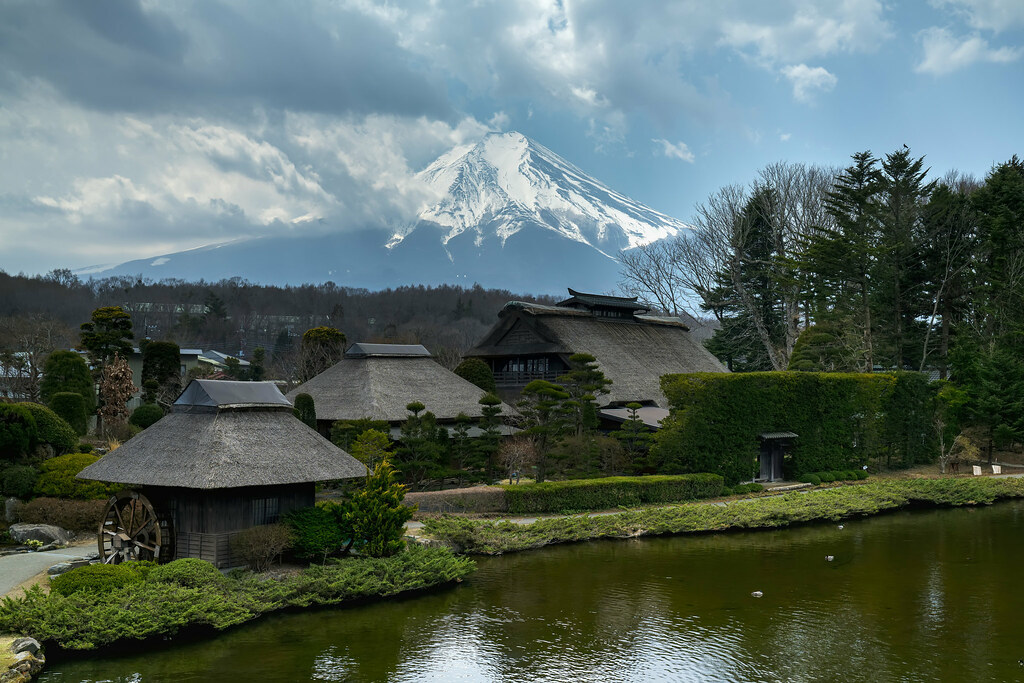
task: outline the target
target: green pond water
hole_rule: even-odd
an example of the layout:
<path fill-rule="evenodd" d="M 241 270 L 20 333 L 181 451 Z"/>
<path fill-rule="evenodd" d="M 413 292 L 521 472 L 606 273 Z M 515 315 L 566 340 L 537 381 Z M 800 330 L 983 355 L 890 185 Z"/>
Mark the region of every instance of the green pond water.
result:
<path fill-rule="evenodd" d="M 199 643 L 186 643 L 123 657 L 57 662 L 42 675 L 42 681 L 603 681 L 1024 681 L 1024 590 L 1024 502 L 1010 502 L 986 508 L 903 512 L 862 520 L 768 532 L 593 542 L 480 560 L 478 571 L 461 585 L 432 594 L 352 608 L 273 616 Z"/>

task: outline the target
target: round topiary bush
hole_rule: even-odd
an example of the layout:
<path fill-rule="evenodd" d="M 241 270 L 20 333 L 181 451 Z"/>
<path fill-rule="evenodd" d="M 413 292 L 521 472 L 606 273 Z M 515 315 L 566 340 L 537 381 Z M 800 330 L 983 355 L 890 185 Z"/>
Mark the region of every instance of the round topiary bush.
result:
<path fill-rule="evenodd" d="M 224 581 L 224 577 L 215 566 L 204 560 L 193 558 L 182 558 L 166 564 L 155 567 L 148 576 L 149 581 L 159 583 L 168 583 L 190 588 L 200 588 Z"/>
<path fill-rule="evenodd" d="M 730 496 L 734 495 L 734 492 L 732 488 L 728 487 L 724 487 L 719 495 L 724 496 Z"/>
<path fill-rule="evenodd" d="M 815 474 L 804 474 L 799 479 L 800 482 L 809 483 L 815 486 L 819 485 L 822 483 L 820 478 Z"/>
<path fill-rule="evenodd" d="M 294 408 L 294 412 L 295 416 L 311 428 L 316 429 L 316 418 L 315 403 L 313 397 L 307 393 L 300 393 L 295 397 Z"/>
<path fill-rule="evenodd" d="M 857 479 L 860 480 L 864 480 L 868 478 L 869 476 L 868 472 L 864 470 L 858 470 L 857 472 L 856 470 Z"/>
<path fill-rule="evenodd" d="M 132 413 L 129 419 L 129 423 L 145 430 L 164 416 L 164 411 L 159 405 L 153 404 L 144 404 L 137 407 Z"/>
<path fill-rule="evenodd" d="M 111 565 L 97 564 L 78 568 L 50 579 L 50 590 L 60 595 L 67 596 L 77 592 L 86 592 L 99 593 L 122 587 L 130 584 L 143 582 L 148 574 L 155 567 L 155 563 L 134 561 Z"/>
<path fill-rule="evenodd" d="M 820 472 L 816 473 L 818 477 L 822 483 L 831 483 L 835 481 L 834 475 L 830 472 Z"/>
<path fill-rule="evenodd" d="M 85 402 L 81 394 L 74 392 L 59 392 L 52 395 L 49 402 L 49 406 L 53 412 L 66 421 L 74 430 L 78 436 L 86 435 L 88 424 L 88 417 L 86 411 Z"/>
<path fill-rule="evenodd" d="M 34 490 L 36 495 L 60 498 L 68 498 L 85 500 L 106 498 L 114 494 L 116 487 L 111 487 L 99 482 L 76 479 L 76 475 L 89 465 L 97 461 L 99 457 L 83 453 L 74 453 L 46 460 L 38 466 L 41 473 Z"/>
<path fill-rule="evenodd" d="M 76 448 L 77 452 L 84 453 L 89 453 L 93 452 L 94 448 L 94 444 L 84 443 L 79 443 Z"/>
<path fill-rule="evenodd" d="M 469 358 L 464 360 L 455 368 L 454 373 L 485 391 L 493 393 L 497 391 L 496 383 L 492 372 L 487 363 L 478 358 Z"/>
<path fill-rule="evenodd" d="M 78 442 L 78 435 L 72 426 L 51 409 L 41 404 L 29 402 L 14 404 L 22 407 L 30 412 L 36 421 L 38 443 L 51 446 L 57 456 L 72 451 Z"/>
<path fill-rule="evenodd" d="M 23 499 L 30 497 L 34 490 L 35 485 L 39 477 L 39 471 L 34 467 L 27 465 L 14 465 L 2 471 L 2 492 L 4 496 L 11 496 Z"/>

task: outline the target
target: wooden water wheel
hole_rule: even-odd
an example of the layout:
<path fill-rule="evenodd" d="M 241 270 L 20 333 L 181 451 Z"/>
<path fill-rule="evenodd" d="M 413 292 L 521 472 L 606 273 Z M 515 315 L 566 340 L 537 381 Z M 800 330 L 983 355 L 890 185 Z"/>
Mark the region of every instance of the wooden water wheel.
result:
<path fill-rule="evenodd" d="M 100 558 L 104 564 L 116 564 L 131 560 L 170 561 L 173 550 L 171 542 L 172 536 L 169 519 L 156 511 L 151 503 L 142 493 L 126 491 L 113 496 L 108 502 L 104 517 L 100 524 L 98 535 L 98 546 Z"/>

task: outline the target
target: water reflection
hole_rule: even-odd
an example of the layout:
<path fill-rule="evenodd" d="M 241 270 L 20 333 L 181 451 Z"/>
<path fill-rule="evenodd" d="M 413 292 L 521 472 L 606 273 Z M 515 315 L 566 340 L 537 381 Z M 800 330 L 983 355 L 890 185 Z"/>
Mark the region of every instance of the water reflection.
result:
<path fill-rule="evenodd" d="M 192 643 L 145 655 L 104 661 L 67 662 L 44 673 L 42 681 L 194 681 L 215 679 L 305 681 L 781 681 L 1016 681 L 1024 646 L 1017 643 L 1022 603 L 1012 590 L 1022 559 L 1023 504 L 1008 503 L 984 509 L 901 513 L 868 520 L 772 532 L 589 543 L 481 560 L 476 574 L 459 587 L 436 594 L 349 609 L 275 616 L 204 643 Z M 752 590 L 763 590 L 764 598 L 751 598 Z"/>

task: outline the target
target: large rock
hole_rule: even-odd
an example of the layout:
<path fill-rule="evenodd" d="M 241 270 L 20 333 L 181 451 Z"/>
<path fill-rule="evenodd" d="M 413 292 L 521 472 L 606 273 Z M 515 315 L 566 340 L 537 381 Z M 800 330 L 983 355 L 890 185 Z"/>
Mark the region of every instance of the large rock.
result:
<path fill-rule="evenodd" d="M 15 542 L 22 543 L 33 540 L 48 544 L 52 543 L 67 544 L 71 539 L 71 533 L 61 528 L 52 525 L 20 523 L 9 526 L 9 534 Z"/>
<path fill-rule="evenodd" d="M 17 519 L 17 513 L 22 504 L 18 499 L 14 497 L 6 498 L 4 509 L 5 521 L 9 524 L 14 523 Z"/>

